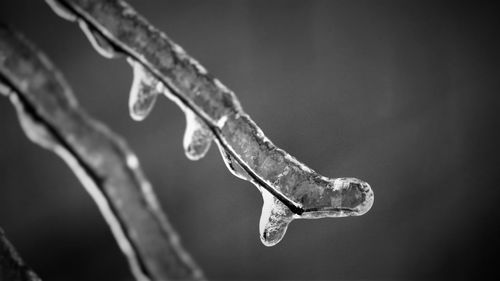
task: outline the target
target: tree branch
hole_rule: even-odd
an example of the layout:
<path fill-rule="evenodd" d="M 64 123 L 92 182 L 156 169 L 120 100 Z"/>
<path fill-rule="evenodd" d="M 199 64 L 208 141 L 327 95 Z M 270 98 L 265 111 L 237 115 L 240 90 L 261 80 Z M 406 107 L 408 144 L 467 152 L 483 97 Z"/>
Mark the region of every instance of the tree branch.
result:
<path fill-rule="evenodd" d="M 320 175 L 272 143 L 243 110 L 234 93 L 213 77 L 195 60 L 187 54 L 184 50 L 132 9 L 124 0 L 46 0 L 57 13 L 68 20 L 78 22 L 98 52 L 109 58 L 113 57 L 126 56 L 133 65 L 140 65 L 143 76 L 148 78 L 138 90 L 132 90 L 130 101 L 139 101 L 138 110 L 132 105 L 131 110 L 132 117 L 137 120 L 143 119 L 151 109 L 156 95 L 164 94 L 179 105 L 186 113 L 188 121 L 185 138 L 195 143 L 190 147 L 199 147 L 200 152 L 196 157 L 186 148 L 186 153 L 190 159 L 199 159 L 208 148 L 210 142 L 213 138 L 218 145 L 229 169 L 235 175 L 256 185 L 263 195 L 264 203 L 260 223 L 260 234 L 262 242 L 268 246 L 274 245 L 282 239 L 290 222 L 298 218 L 312 218 L 358 216 L 367 212 L 373 204 L 374 196 L 369 183 L 353 178 L 328 178 Z M 198 134 L 193 134 L 194 124 L 199 124 L 195 127 Z"/>

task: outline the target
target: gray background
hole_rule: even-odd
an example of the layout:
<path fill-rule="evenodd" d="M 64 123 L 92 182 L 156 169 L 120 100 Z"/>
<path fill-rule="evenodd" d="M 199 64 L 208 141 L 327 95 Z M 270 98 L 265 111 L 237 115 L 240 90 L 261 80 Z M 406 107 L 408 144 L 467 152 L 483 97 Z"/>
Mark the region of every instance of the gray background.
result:
<path fill-rule="evenodd" d="M 355 218 L 294 221 L 282 243 L 269 249 L 260 243 L 257 231 L 262 199 L 255 187 L 232 176 L 226 169 L 217 150 L 212 148 L 207 157 L 197 162 L 188 161 L 181 150 L 185 122 L 180 110 L 163 98 L 148 120 L 138 124 L 128 117 L 127 97 L 131 79 L 130 67 L 122 60 L 108 61 L 93 51 L 77 26 L 56 17 L 42 1 L 0 1 L 0 20 L 15 26 L 46 52 L 64 73 L 82 104 L 88 111 L 125 137 L 138 155 L 170 219 L 181 235 L 183 243 L 210 278 L 247 280 L 278 279 L 468 279 L 485 277 L 499 268 L 498 189 L 500 163 L 498 159 L 499 51 L 498 10 L 484 4 L 434 1 L 132 1 L 133 5 L 153 23 L 181 45 L 237 94 L 245 109 L 276 144 L 325 176 L 357 176 L 369 182 L 375 191 L 375 204 L 367 215 Z M 29 142 L 21 131 L 11 105 L 5 99 L 0 101 L 0 223 L 25 259 L 45 280 L 131 280 L 127 265 L 93 201 L 61 160 Z"/>

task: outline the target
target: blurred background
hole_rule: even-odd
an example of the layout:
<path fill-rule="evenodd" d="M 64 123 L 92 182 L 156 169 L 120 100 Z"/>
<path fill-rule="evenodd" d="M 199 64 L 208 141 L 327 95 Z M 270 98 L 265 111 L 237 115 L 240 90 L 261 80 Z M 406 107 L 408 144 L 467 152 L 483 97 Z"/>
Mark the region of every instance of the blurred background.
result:
<path fill-rule="evenodd" d="M 60 19 L 41 1 L 0 1 L 0 20 L 14 26 L 45 51 L 66 77 L 83 107 L 124 137 L 137 154 L 169 218 L 180 234 L 184 245 L 210 278 L 216 280 L 331 280 L 335 279 L 468 280 L 496 272 L 499 265 L 499 212 L 497 204 L 500 163 L 498 159 L 500 98 L 498 10 L 485 3 L 452 1 L 130 1 L 132 5 L 197 59 L 212 73 L 237 94 L 244 108 L 274 143 L 322 174 L 332 177 L 348 176 L 361 178 L 370 183 L 375 193 L 375 205 L 364 217 L 294 221 L 281 243 L 271 249 L 261 245 L 258 234 L 258 222 L 261 210 L 261 195 L 253 185 L 231 176 L 214 146 L 203 160 L 191 162 L 184 155 L 182 143 L 185 121 L 181 111 L 171 102 L 161 99 L 151 116 L 142 123 L 132 122 L 127 113 L 127 98 L 132 76 L 130 67 L 122 60 L 105 60 L 94 51 L 76 25 Z M 4 98 L 0 103 L 0 224 L 26 261 L 45 280 L 133 280 L 127 264 L 95 204 L 62 160 L 28 141 L 21 130 L 11 104 Z"/>

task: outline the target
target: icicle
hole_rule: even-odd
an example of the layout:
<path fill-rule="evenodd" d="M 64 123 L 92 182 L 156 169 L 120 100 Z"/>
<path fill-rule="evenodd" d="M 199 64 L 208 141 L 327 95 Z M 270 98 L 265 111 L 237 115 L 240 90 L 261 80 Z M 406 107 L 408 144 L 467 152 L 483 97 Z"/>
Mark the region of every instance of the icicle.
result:
<path fill-rule="evenodd" d="M 269 192 L 263 188 L 259 188 L 263 197 L 263 206 L 259 226 L 260 238 L 263 244 L 268 247 L 273 246 L 280 242 L 284 236 L 290 222 L 294 219 L 293 214 L 288 207 L 287 207 Z"/>
<path fill-rule="evenodd" d="M 213 138 L 213 136 L 210 130 L 205 123 L 190 110 L 185 109 L 186 123 L 186 128 L 183 141 L 184 150 L 186 155 L 188 159 L 193 160 L 198 160 L 204 157 L 209 149 Z"/>
<path fill-rule="evenodd" d="M 263 206 L 259 225 L 260 239 L 265 246 L 273 246 L 280 242 L 286 232 L 288 225 L 294 219 L 293 214 L 287 206 L 286 206 L 263 187 L 258 184 L 252 176 L 248 174 L 246 170 L 233 158 L 229 152 L 224 149 L 220 144 L 219 147 L 220 151 L 226 165 L 232 174 L 241 179 L 249 181 L 257 187 L 263 196 Z"/>
<path fill-rule="evenodd" d="M 78 18 L 78 16 L 64 5 L 57 0 L 46 0 L 46 2 L 58 16 L 66 20 L 71 21 L 76 21 Z"/>
<path fill-rule="evenodd" d="M 116 58 L 120 56 L 121 52 L 116 49 L 109 40 L 105 38 L 102 34 L 84 20 L 79 19 L 78 22 L 81 29 L 84 33 L 96 51 L 101 55 L 107 58 Z"/>
<path fill-rule="evenodd" d="M 133 59 L 129 58 L 127 60 L 133 69 L 133 81 L 130 92 L 129 99 L 129 111 L 131 118 L 137 121 L 142 121 L 148 116 L 155 104 L 158 94 L 168 91 L 163 84 L 140 63 Z"/>
<path fill-rule="evenodd" d="M 294 219 L 294 215 L 287 206 L 286 206 L 263 187 L 259 185 L 233 157 L 221 146 L 219 146 L 221 154 L 228 169 L 238 178 L 249 181 L 257 187 L 263 196 L 263 206 L 259 226 L 260 238 L 263 244 L 268 247 L 273 246 L 280 242 L 284 236 L 290 222 Z"/>

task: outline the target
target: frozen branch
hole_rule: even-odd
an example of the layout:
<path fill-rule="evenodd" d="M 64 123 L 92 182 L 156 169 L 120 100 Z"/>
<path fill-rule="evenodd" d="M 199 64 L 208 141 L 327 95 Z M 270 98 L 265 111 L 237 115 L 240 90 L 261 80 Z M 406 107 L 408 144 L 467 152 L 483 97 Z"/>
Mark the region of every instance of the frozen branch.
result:
<path fill-rule="evenodd" d="M 56 153 L 64 159 L 94 199 L 111 228 L 122 250 L 125 254 L 137 279 L 142 280 L 165 280 L 169 279 L 194 280 L 203 280 L 202 273 L 182 247 L 177 235 L 161 210 L 151 186 L 140 169 L 138 159 L 122 139 L 97 121 L 93 119 L 79 107 L 69 87 L 61 75 L 44 55 L 20 35 L 0 23 L 0 93 L 9 97 L 17 111 L 20 122 L 25 133 L 33 142 Z M 1 264 L 5 271 L 11 270 L 8 265 Z"/>
<path fill-rule="evenodd" d="M 311 218 L 357 216 L 366 213 L 372 206 L 374 197 L 371 188 L 366 182 L 353 178 L 342 178 L 332 179 L 320 175 L 274 145 L 263 133 L 243 110 L 235 95 L 218 80 L 214 78 L 195 60 L 187 54 L 184 50 L 132 9 L 125 1 L 117 0 L 100 1 L 96 0 L 47 0 L 56 13 L 68 20 L 77 22 L 98 52 L 108 58 L 125 56 L 133 66 L 135 77 L 130 97 L 130 106 L 131 116 L 138 121 L 144 119 L 152 108 L 157 95 L 163 94 L 178 104 L 186 113 L 187 125 L 184 143 L 187 156 L 195 160 L 204 156 L 213 138 L 217 144 L 228 167 L 233 174 L 256 185 L 263 195 L 264 203 L 260 224 L 260 234 L 262 242 L 268 246 L 274 245 L 282 239 L 290 222 L 298 218 Z"/>
<path fill-rule="evenodd" d="M 0 227 L 0 280 L 11 281 L 41 281 L 41 280 L 32 269 L 27 266 L 16 251 L 14 247 L 8 240 L 5 235 L 4 231 Z"/>

